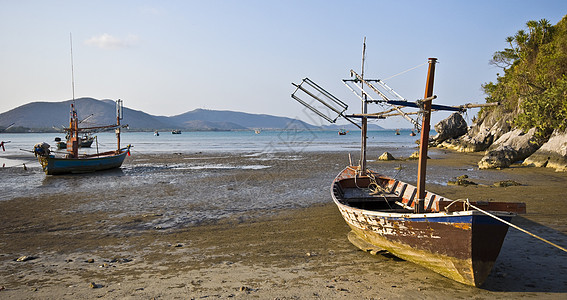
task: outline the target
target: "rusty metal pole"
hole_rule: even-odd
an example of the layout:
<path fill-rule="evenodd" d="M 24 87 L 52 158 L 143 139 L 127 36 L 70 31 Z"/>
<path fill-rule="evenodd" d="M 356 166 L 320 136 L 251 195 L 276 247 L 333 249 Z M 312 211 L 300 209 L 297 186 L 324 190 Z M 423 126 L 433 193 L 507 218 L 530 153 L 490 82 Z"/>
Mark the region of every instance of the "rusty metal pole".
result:
<path fill-rule="evenodd" d="M 423 113 L 421 133 L 418 172 L 417 191 L 418 201 L 414 211 L 417 213 L 422 213 L 425 211 L 424 206 L 424 202 L 426 194 L 425 191 L 425 184 L 427 161 L 427 155 L 429 136 L 430 126 L 431 104 L 432 100 L 423 100 Z M 430 98 L 433 94 L 435 66 L 437 58 L 429 58 L 429 65 L 424 99 Z"/>

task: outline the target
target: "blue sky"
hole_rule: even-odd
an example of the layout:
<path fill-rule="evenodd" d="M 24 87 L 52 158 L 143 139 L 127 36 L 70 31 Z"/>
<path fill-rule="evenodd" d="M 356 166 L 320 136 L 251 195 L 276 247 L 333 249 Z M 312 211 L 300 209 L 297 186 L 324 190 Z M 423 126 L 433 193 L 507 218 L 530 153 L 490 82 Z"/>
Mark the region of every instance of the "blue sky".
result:
<path fill-rule="evenodd" d="M 93 97 L 99 99 L 123 99 L 127 107 L 156 115 L 175 115 L 199 108 L 241 111 L 299 118 L 314 123 L 323 121 L 308 116 L 302 106 L 289 97 L 294 87 L 290 84 L 307 76 L 349 104 L 353 112 L 359 112 L 359 101 L 339 80 L 348 77 L 350 69 L 360 70 L 363 37 L 367 39 L 366 77 L 386 78 L 426 62 L 428 57 L 438 57 L 434 94 L 438 95 L 436 103 L 453 105 L 485 102 L 480 84 L 494 80 L 500 70 L 488 64 L 493 53 L 506 47 L 505 38 L 524 28 L 527 21 L 545 18 L 555 25 L 567 12 L 567 1 L 434 1 L 142 1 L 0 1 L 0 67 L 0 113 L 33 101 L 60 101 L 72 99 L 69 36 L 72 32 L 73 43 L 76 97 Z M 422 99 L 425 87 L 426 65 L 385 82 L 408 100 Z M 385 127 L 411 127 L 404 119 L 398 118 L 377 123 Z M 434 122 L 444 118 L 446 114 L 435 114 Z"/>

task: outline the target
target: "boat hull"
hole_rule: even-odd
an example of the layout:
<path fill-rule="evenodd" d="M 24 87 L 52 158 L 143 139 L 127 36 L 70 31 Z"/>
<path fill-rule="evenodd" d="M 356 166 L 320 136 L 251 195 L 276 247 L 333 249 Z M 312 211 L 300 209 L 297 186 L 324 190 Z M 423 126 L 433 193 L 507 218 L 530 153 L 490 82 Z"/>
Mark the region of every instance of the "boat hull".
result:
<path fill-rule="evenodd" d="M 396 212 L 392 209 L 382 211 L 378 210 L 364 209 L 351 206 L 332 189 L 333 199 L 344 219 L 355 234 L 366 243 L 385 250 L 402 259 L 413 262 L 454 280 L 472 286 L 480 286 L 488 276 L 498 256 L 509 226 L 478 211 L 474 210 L 447 212 L 431 212 L 416 214 L 410 211 L 402 212 Z M 510 221 L 514 213 L 494 213 L 506 221 Z M 333 185 L 339 180 L 347 178 L 344 173 L 338 175 Z"/>
<path fill-rule="evenodd" d="M 454 280 L 471 286 L 480 286 L 489 274 L 495 262 L 508 229 L 507 225 L 494 223 L 490 217 L 479 215 L 473 211 L 466 212 L 469 215 L 449 216 L 426 214 L 419 218 L 407 218 L 370 214 L 360 210 L 354 210 L 339 204 L 339 209 L 343 217 L 351 229 L 363 240 L 373 245 L 383 249 L 405 260 L 413 262 Z M 511 217 L 503 217 L 509 220 Z"/>
<path fill-rule="evenodd" d="M 48 175 L 55 175 L 73 173 L 85 173 L 105 170 L 117 168 L 121 167 L 124 160 L 130 149 L 126 148 L 120 150 L 120 153 L 116 154 L 110 154 L 90 157 L 82 158 L 59 158 L 51 156 L 46 157 L 44 156 L 38 156 L 39 161 L 42 166 L 44 172 Z"/>

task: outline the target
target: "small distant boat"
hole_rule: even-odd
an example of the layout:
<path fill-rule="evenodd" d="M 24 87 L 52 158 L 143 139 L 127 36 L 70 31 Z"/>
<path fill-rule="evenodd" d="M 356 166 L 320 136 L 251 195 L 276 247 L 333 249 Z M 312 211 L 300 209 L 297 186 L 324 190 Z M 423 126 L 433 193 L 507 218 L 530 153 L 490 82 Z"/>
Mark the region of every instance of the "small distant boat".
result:
<path fill-rule="evenodd" d="M 89 134 L 84 134 L 80 137 L 79 148 L 90 148 L 96 137 Z M 57 149 L 61 150 L 62 149 L 66 149 L 67 147 L 67 142 L 62 140 L 60 137 L 56 137 L 54 140 L 57 146 Z"/>
<path fill-rule="evenodd" d="M 55 137 L 55 139 L 54 140 L 57 146 L 57 149 L 66 149 L 66 145 L 67 145 L 66 141 L 61 141 L 63 140 L 59 137 Z"/>
<path fill-rule="evenodd" d="M 92 136 L 88 134 L 84 135 L 80 138 L 79 148 L 87 148 L 91 147 L 91 146 L 95 139 L 95 136 Z"/>
<path fill-rule="evenodd" d="M 416 133 L 413 131 L 411 131 L 410 136 L 416 136 Z"/>
<path fill-rule="evenodd" d="M 172 134 L 181 134 L 181 130 L 172 130 Z"/>
<path fill-rule="evenodd" d="M 400 135 L 400 131 L 401 130 L 397 129 L 396 128 L 395 135 Z"/>
<path fill-rule="evenodd" d="M 346 131 L 345 129 L 341 129 L 338 131 L 338 135 L 345 135 L 350 131 Z"/>
<path fill-rule="evenodd" d="M 260 134 L 261 132 L 261 130 L 259 129 L 255 129 L 255 134 Z"/>
<path fill-rule="evenodd" d="M 154 132 L 154 136 L 159 136 L 159 132 L 157 130 L 155 131 Z"/>

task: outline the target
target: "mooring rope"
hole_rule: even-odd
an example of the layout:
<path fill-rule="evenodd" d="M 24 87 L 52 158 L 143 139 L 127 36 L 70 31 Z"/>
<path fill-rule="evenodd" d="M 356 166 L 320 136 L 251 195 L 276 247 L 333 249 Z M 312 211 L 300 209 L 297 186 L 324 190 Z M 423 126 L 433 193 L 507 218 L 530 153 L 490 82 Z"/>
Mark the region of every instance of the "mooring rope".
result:
<path fill-rule="evenodd" d="M 368 186 L 369 192 L 370 190 L 370 195 L 375 195 L 382 196 L 382 197 L 391 210 L 392 208 L 385 194 L 390 194 L 391 192 L 386 190 L 386 189 L 377 183 L 376 175 L 369 170 L 367 170 L 367 174 L 369 178 L 370 181 Z"/>
<path fill-rule="evenodd" d="M 502 219 L 498 217 L 471 204 L 468 199 L 459 199 L 454 201 L 446 207 L 446 209 L 451 205 L 454 203 L 459 202 L 464 202 L 469 206 L 495 219 L 507 225 L 527 234 L 538 239 L 559 249 L 567 253 L 567 249 L 556 244 L 539 236 L 528 231 L 520 227 Z"/>
<path fill-rule="evenodd" d="M 26 164 L 28 164 L 33 162 L 37 160 L 36 158 L 29 160 L 22 163 L 16 164 L 10 167 L 12 167 L 12 168 L 16 167 L 23 166 L 24 170 L 27 170 L 27 168 Z M 6 166 L 2 166 L 3 168 Z"/>

